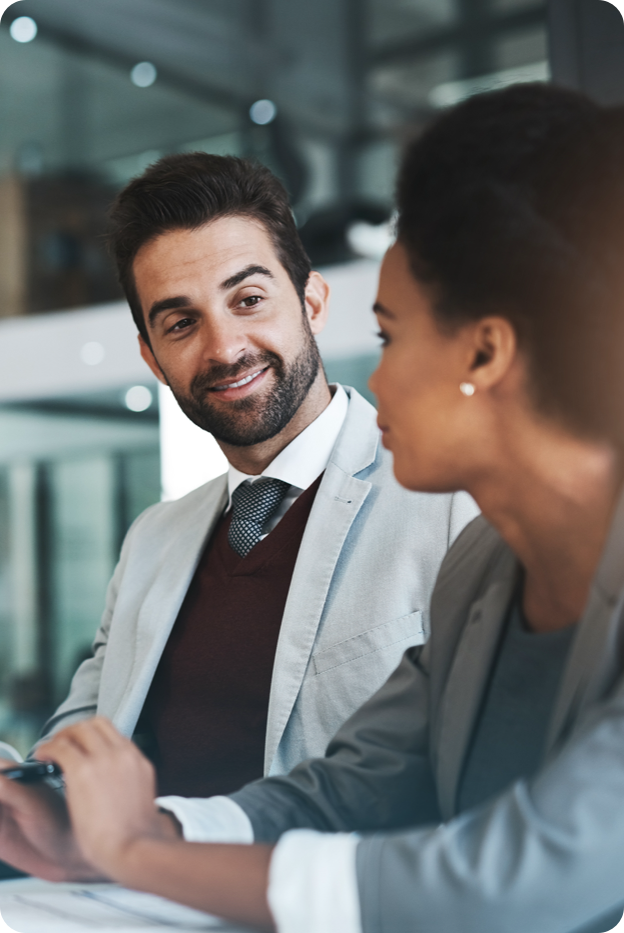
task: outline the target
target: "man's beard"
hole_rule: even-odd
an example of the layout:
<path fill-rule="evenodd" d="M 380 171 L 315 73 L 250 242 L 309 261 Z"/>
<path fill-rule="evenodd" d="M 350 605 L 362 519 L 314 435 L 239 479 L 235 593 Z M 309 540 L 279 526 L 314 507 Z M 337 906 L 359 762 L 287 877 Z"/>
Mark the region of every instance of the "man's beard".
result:
<path fill-rule="evenodd" d="M 192 381 L 189 395 L 183 395 L 172 386 L 172 390 L 180 406 L 189 419 L 220 441 L 231 446 L 244 447 L 259 444 L 276 436 L 288 425 L 304 401 L 317 377 L 321 363 L 318 348 L 305 318 L 306 341 L 299 356 L 288 366 L 276 353 L 267 350 L 243 356 L 235 365 L 215 364 L 207 371 L 196 376 Z M 217 394 L 209 390 L 216 384 L 236 382 L 242 373 L 264 369 L 268 366 L 273 370 L 274 384 L 268 395 L 261 390 L 245 398 L 227 403 L 212 405 L 212 397 Z"/>

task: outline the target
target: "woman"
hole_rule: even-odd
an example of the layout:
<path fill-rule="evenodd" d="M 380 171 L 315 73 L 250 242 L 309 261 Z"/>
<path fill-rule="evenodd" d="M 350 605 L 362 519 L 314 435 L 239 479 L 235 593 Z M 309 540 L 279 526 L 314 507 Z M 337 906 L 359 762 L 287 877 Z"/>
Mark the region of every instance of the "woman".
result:
<path fill-rule="evenodd" d="M 623 468 L 624 430 L 624 115 L 560 90 L 535 85 L 474 99 L 441 118 L 408 152 L 400 178 L 398 239 L 384 260 L 376 309 L 384 344 L 383 359 L 372 380 L 384 442 L 394 453 L 396 475 L 403 486 L 434 492 L 467 488 L 484 513 L 464 531 L 443 563 L 432 602 L 432 636 L 426 647 L 409 650 L 391 680 L 338 733 L 324 758 L 302 764 L 287 777 L 262 780 L 227 799 L 159 801 L 169 815 L 155 810 L 151 766 L 103 719 L 70 728 L 38 751 L 64 767 L 73 836 L 45 795 L 1 781 L 0 857 L 50 878 L 105 876 L 256 927 L 296 933 L 402 933 L 565 933 L 608 930 L 619 918 L 624 897 L 624 718 L 623 668 L 624 536 Z M 265 845 L 188 845 L 212 839 Z"/>

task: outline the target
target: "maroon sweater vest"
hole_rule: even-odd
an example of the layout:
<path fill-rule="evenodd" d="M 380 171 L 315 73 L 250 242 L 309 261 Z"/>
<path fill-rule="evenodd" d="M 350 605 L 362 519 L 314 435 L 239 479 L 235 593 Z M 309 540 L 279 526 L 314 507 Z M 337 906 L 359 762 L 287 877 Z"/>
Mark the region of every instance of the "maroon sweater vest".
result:
<path fill-rule="evenodd" d="M 262 776 L 268 707 L 273 664 L 282 617 L 301 540 L 321 477 L 292 504 L 274 530 L 242 558 L 233 551 L 227 539 L 231 513 L 220 520 L 202 557 L 160 661 L 142 713 L 140 728 L 150 735 L 160 794 L 199 797 L 230 793 Z"/>

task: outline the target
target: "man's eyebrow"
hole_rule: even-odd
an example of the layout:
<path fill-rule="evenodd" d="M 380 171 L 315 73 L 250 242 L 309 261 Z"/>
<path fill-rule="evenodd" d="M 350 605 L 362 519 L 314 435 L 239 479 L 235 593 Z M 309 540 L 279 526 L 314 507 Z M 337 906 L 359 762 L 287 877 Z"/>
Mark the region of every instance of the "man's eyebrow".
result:
<path fill-rule="evenodd" d="M 151 307 L 148 317 L 149 324 L 153 327 L 156 318 L 165 311 L 186 308 L 192 305 L 191 299 L 185 296 L 179 296 L 156 301 Z"/>
<path fill-rule="evenodd" d="M 222 282 L 220 287 L 223 289 L 230 289 L 242 283 L 247 278 L 253 275 L 263 275 L 274 279 L 274 277 L 270 270 L 265 267 L 259 265 L 251 264 Z"/>
<path fill-rule="evenodd" d="M 387 318 L 394 319 L 395 315 L 385 306 L 381 303 L 377 301 L 373 306 L 373 310 L 375 314 Z"/>

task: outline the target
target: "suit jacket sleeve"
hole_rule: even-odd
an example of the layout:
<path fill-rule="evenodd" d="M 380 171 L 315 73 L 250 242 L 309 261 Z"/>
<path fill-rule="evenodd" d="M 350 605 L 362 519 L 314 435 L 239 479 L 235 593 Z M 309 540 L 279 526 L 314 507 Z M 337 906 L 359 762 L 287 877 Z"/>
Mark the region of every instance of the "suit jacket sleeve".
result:
<path fill-rule="evenodd" d="M 411 649 L 384 688 L 347 722 L 328 749 L 327 758 L 305 762 L 284 778 L 272 778 L 250 785 L 232 797 L 251 818 L 256 841 L 272 842 L 289 829 L 309 827 L 325 832 L 356 831 L 365 834 L 358 847 L 357 866 L 363 933 L 411 930 L 427 933 L 460 930 L 464 933 L 528 933 L 596 933 L 612 928 L 620 917 L 624 900 L 622 869 L 624 862 L 624 686 L 591 713 L 573 739 L 565 743 L 532 782 L 520 781 L 492 802 L 440 825 L 425 748 L 426 720 L 419 709 L 426 681 L 422 655 L 427 649 Z"/>
<path fill-rule="evenodd" d="M 92 647 L 92 656 L 82 663 L 73 677 L 68 696 L 43 727 L 40 742 L 46 738 L 68 726 L 96 715 L 97 711 L 101 676 L 108 643 L 110 627 L 121 583 L 125 570 L 128 552 L 132 545 L 134 531 L 152 509 L 147 509 L 134 522 L 125 538 L 118 563 L 107 589 L 104 611 Z"/>
<path fill-rule="evenodd" d="M 378 933 L 382 930 L 417 930 L 421 933 L 460 930 L 464 933 L 526 933 L 531 930 L 549 933 L 596 933 L 612 928 L 621 917 L 624 900 L 622 869 L 624 862 L 624 814 L 621 802 L 624 797 L 624 691 L 621 686 L 613 698 L 591 714 L 575 738 L 564 745 L 532 782 L 521 781 L 490 803 L 455 818 L 444 825 L 367 838 L 357 847 L 358 877 L 364 933 Z"/>
<path fill-rule="evenodd" d="M 256 842 L 273 842 L 289 829 L 307 827 L 325 831 L 372 831 L 428 822 L 439 819 L 433 778 L 428 755 L 428 697 L 427 648 L 415 647 L 406 652 L 400 665 L 381 689 L 345 723 L 328 747 L 325 758 L 305 761 L 284 777 L 269 778 L 247 786 L 231 797 L 250 817 Z"/>

